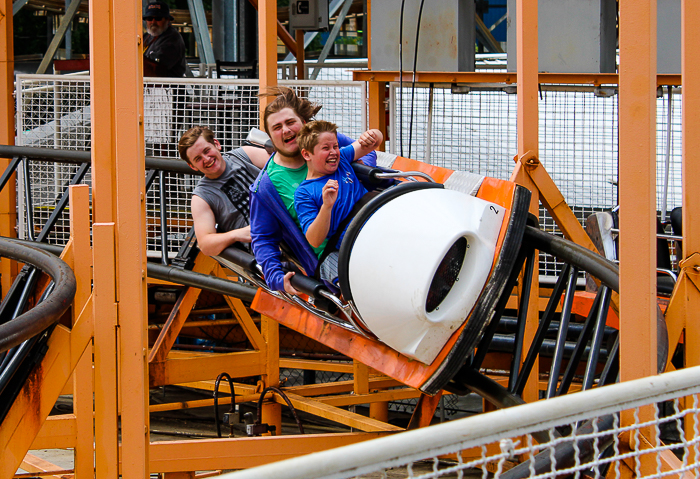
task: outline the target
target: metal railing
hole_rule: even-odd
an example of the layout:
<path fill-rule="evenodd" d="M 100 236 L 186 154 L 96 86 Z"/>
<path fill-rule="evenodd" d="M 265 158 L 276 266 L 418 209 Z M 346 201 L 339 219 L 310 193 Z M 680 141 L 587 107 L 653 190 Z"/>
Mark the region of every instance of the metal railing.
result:
<path fill-rule="evenodd" d="M 700 465 L 700 407 L 697 395 L 700 391 L 700 367 L 694 367 L 488 413 L 259 467 L 222 476 L 228 479 L 274 477 L 278 479 L 376 477 L 467 477 L 548 478 L 569 476 L 578 477 L 643 477 L 647 478 L 676 477 L 688 472 L 697 476 Z M 539 443 L 534 436 L 545 437 L 549 439 Z"/>

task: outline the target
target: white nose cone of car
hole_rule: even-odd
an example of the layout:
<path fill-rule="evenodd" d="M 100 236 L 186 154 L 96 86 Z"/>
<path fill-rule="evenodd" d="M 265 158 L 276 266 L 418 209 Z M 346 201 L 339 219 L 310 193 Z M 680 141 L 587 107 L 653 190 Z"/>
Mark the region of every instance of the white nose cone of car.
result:
<path fill-rule="evenodd" d="M 355 305 L 367 327 L 384 343 L 403 354 L 426 364 L 431 364 L 450 337 L 468 317 L 484 287 L 493 265 L 499 233 L 507 212 L 503 207 L 456 191 L 432 188 L 409 192 L 390 201 L 375 212 L 363 226 L 352 247 L 348 268 L 350 288 Z"/>

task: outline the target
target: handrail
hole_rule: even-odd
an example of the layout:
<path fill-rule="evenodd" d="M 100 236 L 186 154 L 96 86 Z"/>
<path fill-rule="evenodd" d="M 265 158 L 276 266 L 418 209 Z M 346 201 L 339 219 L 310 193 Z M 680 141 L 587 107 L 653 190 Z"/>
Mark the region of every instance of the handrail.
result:
<path fill-rule="evenodd" d="M 0 256 L 29 264 L 48 274 L 55 283 L 54 289 L 46 299 L 31 309 L 12 320 L 0 325 L 0 353 L 4 352 L 39 334 L 46 329 L 57 322 L 71 305 L 76 291 L 76 280 L 73 272 L 67 264 L 55 256 L 38 248 L 24 244 L 8 238 L 0 238 Z"/>
<path fill-rule="evenodd" d="M 0 158 L 9 158 L 22 157 L 33 160 L 38 161 L 75 164 L 91 163 L 91 151 L 86 151 L 70 150 L 30 147 L 22 146 L 0 145 Z M 201 176 L 201 173 L 190 168 L 186 162 L 180 159 L 169 159 L 150 157 L 145 157 L 145 163 L 146 169 L 153 169 Z"/>

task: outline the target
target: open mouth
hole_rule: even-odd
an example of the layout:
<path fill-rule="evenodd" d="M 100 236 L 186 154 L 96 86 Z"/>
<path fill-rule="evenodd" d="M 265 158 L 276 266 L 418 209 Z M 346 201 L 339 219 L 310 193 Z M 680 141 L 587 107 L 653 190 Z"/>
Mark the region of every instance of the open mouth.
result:
<path fill-rule="evenodd" d="M 296 138 L 296 135 L 290 137 L 282 140 L 286 145 L 288 145 L 295 142 Z"/>
<path fill-rule="evenodd" d="M 207 161 L 203 163 L 204 168 L 208 168 L 212 167 L 216 163 L 216 159 L 212 159 L 209 161 Z"/>

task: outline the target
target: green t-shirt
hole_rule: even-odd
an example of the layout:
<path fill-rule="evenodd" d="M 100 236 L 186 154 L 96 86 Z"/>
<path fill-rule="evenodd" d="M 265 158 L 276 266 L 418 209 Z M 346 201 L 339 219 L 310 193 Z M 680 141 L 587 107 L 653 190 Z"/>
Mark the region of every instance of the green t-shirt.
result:
<path fill-rule="evenodd" d="M 301 229 L 300 225 L 294 204 L 294 195 L 297 188 L 306 178 L 308 169 L 306 163 L 298 168 L 290 168 L 279 165 L 273 160 L 268 162 L 267 173 L 274 186 L 281 198 L 284 205 L 296 224 Z M 318 248 L 312 248 L 318 257 L 325 248 L 327 242 L 327 238 Z"/>

